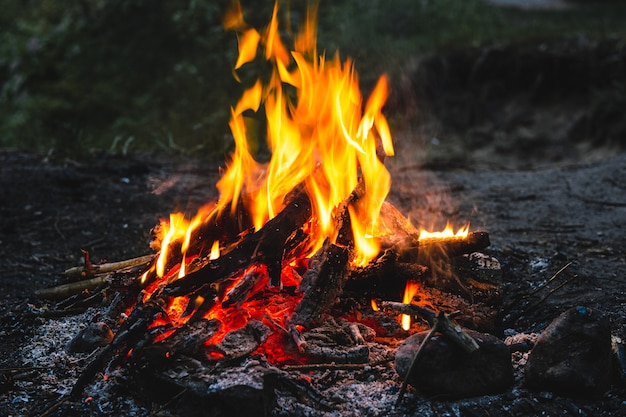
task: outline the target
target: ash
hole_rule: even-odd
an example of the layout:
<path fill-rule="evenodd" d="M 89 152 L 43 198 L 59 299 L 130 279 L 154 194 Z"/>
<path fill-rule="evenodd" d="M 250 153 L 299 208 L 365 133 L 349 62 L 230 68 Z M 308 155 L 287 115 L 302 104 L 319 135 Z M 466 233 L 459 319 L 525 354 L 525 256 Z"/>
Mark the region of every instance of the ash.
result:
<path fill-rule="evenodd" d="M 14 389 L 8 393 L 11 406 L 8 416 L 42 415 L 55 409 L 61 416 L 68 408 L 90 415 L 104 415 L 145 416 L 150 414 L 149 410 L 131 397 L 125 396 L 121 390 L 126 379 L 124 370 L 115 370 L 105 377 L 101 373 L 95 381 L 85 389 L 85 394 L 79 404 L 63 404 L 63 400 L 67 398 L 81 372 L 97 352 L 97 349 L 90 353 L 68 353 L 67 347 L 78 331 L 86 327 L 89 322 L 101 312 L 91 309 L 79 315 L 57 319 L 48 319 L 37 326 L 31 339 L 23 345 L 17 356 L 21 362 L 15 366 L 24 369 L 24 374 L 14 377 Z M 41 409 L 41 398 L 47 399 L 45 409 Z"/>
<path fill-rule="evenodd" d="M 393 368 L 392 361 L 384 362 L 384 358 L 393 358 L 396 346 L 369 342 L 371 363 L 352 369 L 337 369 L 331 364 L 312 370 L 274 367 L 261 358 L 250 358 L 238 365 L 197 376 L 207 383 L 210 391 L 219 391 L 238 385 L 263 386 L 262 378 L 257 378 L 256 370 L 279 372 L 306 389 L 297 392 L 279 387 L 276 391 L 277 399 L 271 415 L 282 416 L 324 417 L 337 416 L 391 416 L 418 415 L 426 417 L 473 415 L 466 413 L 478 410 L 515 409 L 526 400 L 527 392 L 520 388 L 523 367 L 527 354 L 523 353 L 513 355 L 517 384 L 505 394 L 454 401 L 434 401 L 423 397 L 410 388 L 402 403 L 397 408 L 395 405 L 402 381 Z M 59 319 L 50 319 L 40 324 L 31 338 L 20 351 L 21 365 L 29 373 L 15 381 L 15 389 L 9 393 L 11 406 L 9 416 L 41 415 L 59 405 L 56 415 L 64 415 L 68 408 L 82 415 L 103 416 L 119 415 L 141 417 L 151 415 L 178 416 L 175 409 L 168 409 L 166 404 L 158 404 L 133 396 L 135 381 L 128 376 L 124 368 L 110 371 L 106 376 L 100 374 L 85 389 L 79 403 L 66 402 L 59 406 L 68 396 L 80 373 L 97 352 L 70 354 L 65 349 L 77 332 L 99 314 L 96 310 L 90 310 L 82 314 Z M 536 334 L 514 333 L 511 329 L 505 343 L 512 345 L 536 339 Z M 183 380 L 190 377 L 193 370 L 174 367 L 165 373 L 171 380 Z M 34 410 L 33 403 L 41 408 L 41 398 L 47 398 L 46 408 Z"/>

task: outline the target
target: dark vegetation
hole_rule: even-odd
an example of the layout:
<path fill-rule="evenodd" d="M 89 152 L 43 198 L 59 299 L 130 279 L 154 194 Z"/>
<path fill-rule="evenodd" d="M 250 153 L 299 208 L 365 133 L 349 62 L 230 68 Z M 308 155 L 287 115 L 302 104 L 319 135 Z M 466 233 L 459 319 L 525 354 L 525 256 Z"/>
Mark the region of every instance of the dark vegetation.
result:
<path fill-rule="evenodd" d="M 236 58 L 236 36 L 222 29 L 221 20 L 230 0 L 118 0 L 20 1 L 0 0 L 0 118 L 0 147 L 34 149 L 72 155 L 95 149 L 126 153 L 131 150 L 162 149 L 180 152 L 193 152 L 200 149 L 199 155 L 220 156 L 231 146 L 227 127 L 228 109 L 240 95 L 242 87 L 233 80 L 231 68 Z M 396 91 L 411 97 L 391 99 L 388 109 L 396 128 L 404 128 L 406 111 L 392 106 L 407 106 L 416 92 L 403 90 L 402 79 L 407 75 L 412 76 L 421 57 L 441 50 L 525 41 L 544 38 L 581 36 L 599 40 L 623 36 L 626 4 L 615 1 L 605 4 L 574 3 L 572 9 L 556 11 L 525 11 L 496 8 L 480 0 L 423 2 L 411 0 L 331 1 L 321 0 L 319 21 L 319 49 L 331 54 L 339 50 L 342 56 L 353 56 L 365 90 L 384 72 L 389 72 Z M 261 28 L 271 13 L 273 1 L 243 1 L 249 22 Z M 296 30 L 305 6 L 305 0 L 291 0 L 291 13 L 283 16 Z M 624 87 L 623 83 L 612 90 L 618 104 L 624 101 Z M 258 68 L 244 69 L 242 76 L 258 73 Z"/>

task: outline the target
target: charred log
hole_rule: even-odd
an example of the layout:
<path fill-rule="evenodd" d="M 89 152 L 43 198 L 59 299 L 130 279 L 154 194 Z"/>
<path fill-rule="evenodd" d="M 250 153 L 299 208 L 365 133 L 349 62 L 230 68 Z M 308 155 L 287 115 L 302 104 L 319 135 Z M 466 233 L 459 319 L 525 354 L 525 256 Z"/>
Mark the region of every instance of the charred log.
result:
<path fill-rule="evenodd" d="M 280 268 L 276 267 L 281 264 L 285 245 L 289 237 L 311 217 L 311 203 L 307 195 L 301 187 L 292 197 L 284 209 L 275 217 L 269 221 L 258 231 L 244 237 L 236 244 L 227 249 L 219 258 L 209 261 L 199 269 L 167 285 L 163 290 L 163 294 L 167 296 L 177 296 L 186 294 L 205 284 L 209 284 L 228 278 L 255 263 L 267 265 L 271 284 L 276 285 L 280 284 Z"/>
<path fill-rule="evenodd" d="M 327 240 L 310 261 L 310 268 L 305 272 L 299 290 L 305 295 L 295 309 L 292 319 L 294 323 L 307 326 L 320 319 L 322 315 L 334 302 L 336 298 L 342 291 L 344 282 L 348 272 L 348 264 L 350 252 L 348 248 L 335 245 Z"/>
<path fill-rule="evenodd" d="M 432 239 L 419 240 L 419 248 L 418 263 L 422 265 L 429 266 L 438 261 L 452 258 L 466 254 L 483 250 L 490 245 L 489 234 L 486 232 L 479 231 L 477 232 L 470 232 L 466 237 L 462 238 Z"/>
<path fill-rule="evenodd" d="M 76 398 L 81 395 L 83 389 L 88 382 L 99 372 L 104 368 L 109 360 L 114 364 L 119 361 L 119 358 L 124 358 L 133 350 L 146 343 L 140 343 L 147 338 L 151 338 L 151 334 L 148 330 L 149 326 L 156 318 L 159 314 L 163 313 L 163 308 L 161 304 L 152 301 L 147 303 L 137 305 L 129 317 L 122 325 L 109 345 L 103 348 L 81 373 L 70 394 L 70 398 Z"/>

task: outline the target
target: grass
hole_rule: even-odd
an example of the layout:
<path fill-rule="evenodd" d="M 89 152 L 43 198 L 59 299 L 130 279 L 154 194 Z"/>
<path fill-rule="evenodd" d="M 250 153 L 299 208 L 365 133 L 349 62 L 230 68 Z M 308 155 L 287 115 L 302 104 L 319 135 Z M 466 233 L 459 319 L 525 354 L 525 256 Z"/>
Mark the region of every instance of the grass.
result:
<path fill-rule="evenodd" d="M 172 152 L 200 152 L 208 156 L 223 154 L 231 145 L 227 124 L 229 108 L 241 93 L 241 87 L 233 80 L 231 69 L 236 57 L 236 40 L 233 34 L 224 32 L 220 23 L 228 0 L 176 0 L 148 2 L 144 0 L 69 0 L 61 7 L 53 0 L 25 0 L 18 5 L 12 0 L 0 0 L 3 13 L 0 22 L 0 147 L 30 149 L 70 154 L 96 149 L 127 153 L 139 149 L 161 149 Z M 388 72 L 393 84 L 413 68 L 420 56 L 451 48 L 473 47 L 496 42 L 517 42 L 558 37 L 584 36 L 593 39 L 626 36 L 626 5 L 618 0 L 603 4 L 580 2 L 566 11 L 515 11 L 493 7 L 480 0 L 399 0 L 337 1 L 321 0 L 319 21 L 319 46 L 330 53 L 339 50 L 343 57 L 354 57 L 364 90 L 368 90 L 382 72 Z M 243 1 L 251 21 L 261 26 L 271 10 L 274 1 L 258 2 Z M 304 0 L 292 0 L 294 25 L 304 10 Z"/>

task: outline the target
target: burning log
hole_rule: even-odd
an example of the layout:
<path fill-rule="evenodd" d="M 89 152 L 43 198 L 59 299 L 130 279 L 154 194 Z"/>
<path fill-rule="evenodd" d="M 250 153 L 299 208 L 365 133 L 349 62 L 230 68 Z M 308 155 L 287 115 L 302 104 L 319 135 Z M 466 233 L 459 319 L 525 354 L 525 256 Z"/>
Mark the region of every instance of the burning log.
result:
<path fill-rule="evenodd" d="M 292 319 L 294 323 L 307 326 L 319 320 L 322 315 L 334 302 L 337 296 L 341 293 L 346 276 L 348 272 L 349 248 L 334 245 L 327 240 L 322 247 L 311 260 L 310 267 L 304 275 L 299 289 L 304 295 L 301 301 L 296 307 Z"/>
<path fill-rule="evenodd" d="M 269 221 L 258 231 L 243 237 L 240 242 L 225 251 L 219 258 L 210 260 L 199 269 L 169 284 L 163 288 L 163 296 L 178 296 L 187 294 L 206 284 L 210 284 L 220 280 L 225 279 L 255 263 L 267 265 L 271 285 L 280 285 L 280 275 L 285 244 L 291 235 L 305 223 L 311 217 L 311 204 L 308 196 L 300 186 L 292 194 L 290 200 L 282 211 Z"/>
<path fill-rule="evenodd" d="M 429 266 L 438 260 L 449 259 L 466 254 L 479 251 L 489 246 L 490 244 L 489 236 L 487 232 L 478 231 L 476 232 L 469 232 L 465 238 L 458 238 L 454 237 L 441 239 L 423 239 L 419 240 L 419 254 L 417 260 L 419 264 Z"/>

